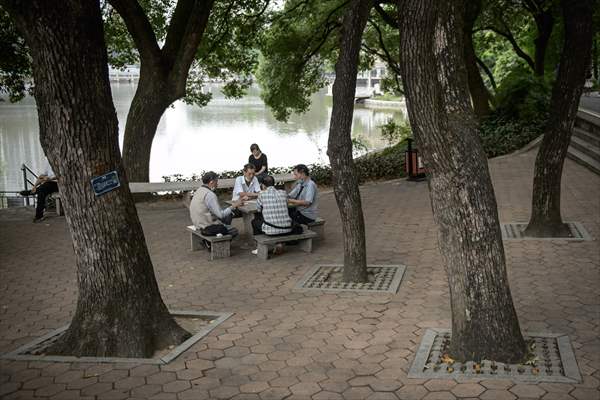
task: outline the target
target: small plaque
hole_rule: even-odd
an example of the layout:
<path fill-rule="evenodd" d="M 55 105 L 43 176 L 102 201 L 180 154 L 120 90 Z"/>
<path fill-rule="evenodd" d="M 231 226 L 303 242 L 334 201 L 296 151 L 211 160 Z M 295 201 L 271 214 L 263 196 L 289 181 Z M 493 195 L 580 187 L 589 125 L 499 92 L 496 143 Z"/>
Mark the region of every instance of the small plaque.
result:
<path fill-rule="evenodd" d="M 92 187 L 96 196 L 100 196 L 117 188 L 120 187 L 120 182 L 116 171 L 112 171 L 108 173 L 97 177 L 96 177 L 91 180 Z"/>

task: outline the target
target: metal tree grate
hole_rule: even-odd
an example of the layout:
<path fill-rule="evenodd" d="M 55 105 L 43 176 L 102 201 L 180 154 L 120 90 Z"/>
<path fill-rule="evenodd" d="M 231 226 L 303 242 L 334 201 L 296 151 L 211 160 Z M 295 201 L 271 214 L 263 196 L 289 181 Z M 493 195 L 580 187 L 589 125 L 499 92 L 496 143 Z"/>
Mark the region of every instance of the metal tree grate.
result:
<path fill-rule="evenodd" d="M 530 344 L 531 356 L 528 362 L 523 364 L 506 364 L 487 360 L 483 360 L 479 363 L 468 361 L 464 363 L 453 361 L 446 356 L 451 336 L 450 330 L 444 329 L 427 329 L 407 377 L 424 379 L 435 378 L 451 379 L 462 378 L 493 379 L 504 379 L 533 382 L 561 382 L 576 383 L 581 381 L 581 376 L 568 336 L 548 333 L 531 333 L 525 336 L 526 342 Z"/>
<path fill-rule="evenodd" d="M 207 321 L 204 327 L 198 330 L 189 338 L 169 351 L 165 350 L 164 354 L 151 358 L 131 358 L 109 357 L 86 357 L 45 355 L 45 351 L 63 335 L 69 326 L 67 325 L 57 329 L 9 353 L 2 355 L 1 359 L 15 360 L 34 361 L 67 362 L 98 362 L 121 363 L 159 364 L 160 365 L 167 364 L 176 358 L 193 345 L 204 337 L 234 313 L 225 313 L 201 311 L 184 311 L 178 310 L 170 312 L 173 317 L 203 319 Z"/>
<path fill-rule="evenodd" d="M 369 282 L 365 283 L 350 283 L 342 281 L 343 265 L 317 265 L 308 271 L 296 286 L 297 289 L 336 291 L 353 291 L 376 292 L 383 292 L 396 293 L 400 284 L 406 268 L 404 265 L 372 265 L 367 267 L 367 272 L 369 276 Z"/>
<path fill-rule="evenodd" d="M 524 236 L 523 232 L 526 228 L 528 223 L 512 222 L 510 223 L 502 223 L 501 226 L 502 238 L 505 240 L 560 240 L 583 241 L 591 241 L 592 237 L 581 223 L 577 222 L 564 222 L 569 228 L 571 232 L 571 236 L 567 237 L 558 237 L 546 238 L 528 237 Z"/>

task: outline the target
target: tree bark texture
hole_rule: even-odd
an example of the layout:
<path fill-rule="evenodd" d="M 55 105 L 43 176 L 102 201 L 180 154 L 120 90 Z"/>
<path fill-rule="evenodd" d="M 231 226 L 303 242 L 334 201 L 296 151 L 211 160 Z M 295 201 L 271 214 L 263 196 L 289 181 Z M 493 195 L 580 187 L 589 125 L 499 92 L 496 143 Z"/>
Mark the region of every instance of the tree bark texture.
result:
<path fill-rule="evenodd" d="M 155 35 L 143 9 L 136 3 L 125 0 L 110 0 L 111 4 L 123 18 L 140 54 L 140 80 L 129 111 L 125 128 L 123 148 L 123 160 L 130 182 L 149 182 L 149 170 L 152 144 L 160 119 L 169 105 L 185 96 L 185 90 L 190 68 L 202 39 L 215 0 L 179 0 L 172 16 L 163 48 L 159 48 Z"/>
<path fill-rule="evenodd" d="M 531 218 L 525 232 L 526 236 L 547 237 L 568 236 L 570 232 L 567 226 L 563 223 L 560 209 L 561 181 L 563 166 L 570 142 L 579 102 L 586 76 L 589 70 L 591 54 L 593 31 L 592 19 L 594 0 L 562 0 L 561 5 L 565 28 L 565 38 L 557 78 L 553 88 L 548 123 L 536 158 L 532 200 L 532 211 Z"/>
<path fill-rule="evenodd" d="M 401 29 L 400 34 L 401 66 L 410 122 L 427 170 L 433 216 L 439 230 L 438 241 L 449 282 L 452 313 L 452 338 L 450 346 L 450 355 L 460 361 L 485 359 L 506 362 L 521 361 L 526 353 L 526 346 L 520 330 L 509 287 L 496 203 L 485 154 L 479 137 L 477 122 L 470 105 L 463 51 L 463 20 L 465 3 L 460 0 L 441 2 L 434 0 L 399 0 Z"/>
<path fill-rule="evenodd" d="M 172 318 L 161 298 L 142 230 L 121 161 L 118 143 L 118 123 L 110 92 L 106 52 L 100 8 L 97 0 L 41 0 L 23 1 L 1 0 L 2 5 L 9 11 L 24 36 L 31 51 L 34 78 L 36 83 L 35 97 L 38 109 L 41 143 L 53 169 L 58 176 L 61 196 L 64 201 L 67 224 L 71 232 L 76 260 L 79 292 L 75 314 L 69 328 L 48 353 L 82 356 L 147 357 L 157 349 L 179 343 L 189 335 Z M 110 171 L 117 171 L 121 184 L 119 188 L 100 196 L 95 196 L 90 182 L 92 178 Z"/>
<path fill-rule="evenodd" d="M 480 73 L 472 37 L 473 33 L 473 27 L 478 16 L 481 10 L 481 0 L 468 2 L 466 6 L 465 13 L 465 21 L 463 30 L 464 34 L 464 51 L 465 63 L 467 70 L 468 86 L 474 111 L 476 115 L 480 118 L 484 117 L 490 113 L 490 94 L 484 83 Z"/>
<path fill-rule="evenodd" d="M 367 282 L 366 249 L 364 220 L 358 181 L 358 176 L 353 160 L 351 134 L 357 72 L 363 31 L 367 21 L 372 4 L 372 0 L 352 0 L 344 16 L 341 36 L 339 53 L 335 68 L 336 76 L 332 89 L 333 101 L 327 152 L 331 163 L 334 192 L 337 204 L 340 212 L 343 231 L 344 245 L 344 268 L 343 277 L 345 282 Z"/>
<path fill-rule="evenodd" d="M 551 9 L 543 10 L 533 16 L 536 24 L 538 34 L 534 41 L 535 48 L 534 61 L 534 73 L 538 76 L 543 76 L 545 69 L 545 57 L 549 41 L 553 30 L 554 20 Z"/>

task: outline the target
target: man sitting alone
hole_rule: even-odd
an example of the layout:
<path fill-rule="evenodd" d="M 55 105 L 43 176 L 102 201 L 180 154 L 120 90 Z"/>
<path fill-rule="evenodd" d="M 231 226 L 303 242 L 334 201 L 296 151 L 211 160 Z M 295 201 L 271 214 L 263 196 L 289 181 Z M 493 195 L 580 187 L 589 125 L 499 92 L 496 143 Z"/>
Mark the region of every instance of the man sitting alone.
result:
<path fill-rule="evenodd" d="M 309 170 L 307 166 L 303 164 L 299 164 L 293 168 L 293 173 L 298 182 L 288 195 L 288 203 L 296 208 L 290 208 L 289 212 L 292 219 L 299 224 L 306 224 L 314 222 L 318 215 L 318 190 L 316 185 L 309 175 Z"/>
<path fill-rule="evenodd" d="M 218 175 L 211 171 L 206 173 L 202 177 L 203 184 L 194 194 L 189 207 L 191 219 L 196 229 L 211 230 L 217 227 L 216 232 L 221 225 L 224 233 L 234 236 L 238 235 L 237 229 L 231 226 L 232 216 L 233 210 L 238 208 L 242 204 L 241 200 L 234 201 L 231 206 L 221 209 L 216 195 L 214 191 L 218 186 Z"/>
<path fill-rule="evenodd" d="M 261 189 L 258 179 L 255 176 L 255 166 L 249 163 L 244 166 L 243 171 L 243 175 L 236 178 L 234 185 L 233 192 L 232 200 L 235 201 L 239 199 L 246 200 L 252 199 L 257 197 Z"/>
<path fill-rule="evenodd" d="M 44 169 L 37 178 L 31 190 L 26 190 L 19 192 L 23 196 L 37 195 L 35 216 L 32 222 L 36 223 L 44 220 L 44 212 L 46 205 L 46 200 L 49 195 L 58 191 L 58 186 L 57 179 L 52 169 L 47 160 L 46 160 Z"/>

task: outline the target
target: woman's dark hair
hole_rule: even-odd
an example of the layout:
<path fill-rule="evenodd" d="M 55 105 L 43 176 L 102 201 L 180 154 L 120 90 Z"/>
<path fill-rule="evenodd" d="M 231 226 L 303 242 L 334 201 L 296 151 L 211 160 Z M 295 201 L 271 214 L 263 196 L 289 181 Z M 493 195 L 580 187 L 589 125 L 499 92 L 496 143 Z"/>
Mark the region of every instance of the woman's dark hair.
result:
<path fill-rule="evenodd" d="M 309 176 L 309 170 L 307 166 L 303 164 L 298 164 L 292 169 L 294 170 L 301 173 L 306 174 L 304 175 Z"/>
<path fill-rule="evenodd" d="M 202 181 L 205 185 L 213 181 L 218 179 L 218 175 L 214 172 L 212 171 L 208 171 L 210 172 L 206 172 L 202 177 Z"/>
<path fill-rule="evenodd" d="M 250 148 L 251 152 L 255 150 L 261 151 L 259 147 L 256 143 L 252 143 L 254 144 L 251 144 Z"/>

